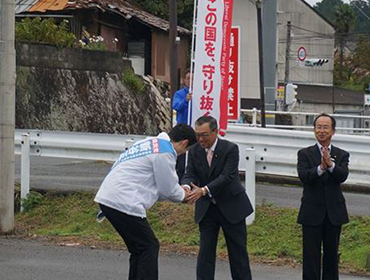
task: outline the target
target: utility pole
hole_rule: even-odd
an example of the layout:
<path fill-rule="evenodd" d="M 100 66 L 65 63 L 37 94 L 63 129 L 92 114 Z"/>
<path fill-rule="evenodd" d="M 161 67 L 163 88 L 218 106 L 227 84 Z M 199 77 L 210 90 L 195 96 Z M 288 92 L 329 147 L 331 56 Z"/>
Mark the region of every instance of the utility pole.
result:
<path fill-rule="evenodd" d="M 290 78 L 289 79 L 290 63 L 289 65 L 290 59 L 290 55 L 291 37 L 291 23 L 289 20 L 287 23 L 287 32 L 286 47 L 285 66 L 285 75 L 284 84 L 285 88 L 284 101 L 284 107 L 286 111 L 286 86 L 289 82 Z"/>
<path fill-rule="evenodd" d="M 266 111 L 276 111 L 277 77 L 276 73 L 277 71 L 276 57 L 277 43 L 277 0 L 267 0 L 263 1 L 262 13 L 263 25 L 262 23 L 263 47 L 263 57 L 264 59 L 263 64 L 264 76 L 265 98 L 265 107 Z M 267 114 L 266 119 L 266 125 L 275 125 L 275 115 L 271 114 Z"/>
<path fill-rule="evenodd" d="M 176 40 L 177 36 L 177 0 L 169 0 L 169 23 L 170 27 L 169 34 L 169 45 L 170 49 L 169 53 L 170 57 L 169 56 L 170 66 L 170 87 L 171 107 L 170 111 L 171 113 L 171 126 L 173 123 L 173 119 L 172 108 L 173 96 L 177 89 L 178 90 L 178 67 L 177 44 Z"/>
<path fill-rule="evenodd" d="M 257 0 L 256 3 L 257 12 L 258 36 L 259 61 L 260 91 L 261 113 L 261 127 L 266 127 L 265 106 L 265 97 L 264 78 L 264 70 L 263 66 L 264 62 L 263 55 L 263 44 L 262 23 L 262 11 L 261 13 L 262 0 Z"/>
<path fill-rule="evenodd" d="M 0 232 L 5 233 L 9 233 L 13 231 L 14 227 L 14 136 L 15 114 L 15 59 L 14 36 L 15 15 L 14 0 L 2 0 L 0 3 Z"/>

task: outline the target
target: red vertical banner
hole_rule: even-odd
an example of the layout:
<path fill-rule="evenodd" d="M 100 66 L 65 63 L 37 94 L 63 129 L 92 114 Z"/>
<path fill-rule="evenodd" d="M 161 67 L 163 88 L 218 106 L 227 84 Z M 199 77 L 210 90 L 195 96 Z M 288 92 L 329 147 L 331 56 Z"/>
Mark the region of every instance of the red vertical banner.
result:
<path fill-rule="evenodd" d="M 220 64 L 221 68 L 220 70 L 221 74 L 221 85 L 220 108 L 220 114 L 219 125 L 220 135 L 224 135 L 226 134 L 228 118 L 228 87 L 229 89 L 228 82 L 229 76 L 230 44 L 232 18 L 233 0 L 224 0 L 224 4 L 223 25 L 222 23 L 223 33 L 222 47 L 221 62 Z"/>
<path fill-rule="evenodd" d="M 228 83 L 228 120 L 232 120 L 236 121 L 239 119 L 240 109 L 240 71 L 239 67 L 240 63 L 239 59 L 240 57 L 240 27 L 231 27 L 230 48 L 230 53 Z"/>

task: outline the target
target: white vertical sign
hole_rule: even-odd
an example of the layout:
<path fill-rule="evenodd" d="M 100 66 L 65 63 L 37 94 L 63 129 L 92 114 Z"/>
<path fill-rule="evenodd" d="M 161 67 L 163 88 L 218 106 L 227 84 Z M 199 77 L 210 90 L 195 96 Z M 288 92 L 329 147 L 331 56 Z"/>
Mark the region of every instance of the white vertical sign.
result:
<path fill-rule="evenodd" d="M 227 110 L 228 106 L 227 101 L 229 62 L 230 39 L 232 4 L 232 0 L 198 0 L 195 52 L 194 59 L 194 65 L 192 89 L 193 95 L 191 105 L 190 123 L 193 127 L 197 118 L 204 115 L 211 115 L 219 121 L 220 134 L 224 134 L 227 127 Z"/>

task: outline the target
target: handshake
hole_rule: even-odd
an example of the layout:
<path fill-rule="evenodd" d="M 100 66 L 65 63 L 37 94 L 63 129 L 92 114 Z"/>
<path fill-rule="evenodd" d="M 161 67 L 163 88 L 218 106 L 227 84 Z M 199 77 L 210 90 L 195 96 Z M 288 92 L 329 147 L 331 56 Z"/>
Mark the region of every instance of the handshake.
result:
<path fill-rule="evenodd" d="M 185 203 L 192 204 L 194 203 L 200 198 L 208 193 L 208 189 L 205 187 L 200 187 L 194 184 L 195 183 L 190 183 L 191 187 L 191 189 L 188 185 L 184 185 L 180 186 L 184 189 L 185 195 L 183 202 Z"/>

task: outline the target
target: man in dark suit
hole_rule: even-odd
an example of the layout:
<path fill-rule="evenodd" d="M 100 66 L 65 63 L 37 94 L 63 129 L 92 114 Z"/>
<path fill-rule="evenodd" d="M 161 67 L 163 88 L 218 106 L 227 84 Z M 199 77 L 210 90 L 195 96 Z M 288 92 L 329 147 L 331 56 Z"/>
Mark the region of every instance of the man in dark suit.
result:
<path fill-rule="evenodd" d="M 336 122 L 334 118 L 326 114 L 321 114 L 314 120 L 314 133 L 317 140 L 317 144 L 300 150 L 298 153 L 298 164 L 297 166 L 299 178 L 303 184 L 303 193 L 302 202 L 298 217 L 298 223 L 302 224 L 303 244 L 303 280 L 335 280 L 339 279 L 338 270 L 338 251 L 341 229 L 341 225 L 349 221 L 344 197 L 339 185 L 344 182 L 348 176 L 348 171 L 349 153 L 336 147 L 331 144 L 331 139 L 335 132 Z M 321 245 L 323 245 L 323 257 L 322 274 L 321 272 Z"/>
<path fill-rule="evenodd" d="M 215 271 L 216 249 L 220 226 L 224 233 L 228 251 L 232 277 L 233 280 L 252 280 L 247 249 L 247 232 L 245 218 L 254 211 L 239 178 L 238 168 L 239 160 L 239 152 L 237 144 L 218 138 L 217 121 L 211 116 L 202 116 L 195 123 L 195 130 L 198 143 L 189 151 L 187 168 L 182 183 L 192 187 L 192 192 L 189 196 L 189 203 L 195 202 L 195 221 L 199 224 L 200 236 L 200 246 L 197 263 L 197 280 L 213 280 Z"/>

